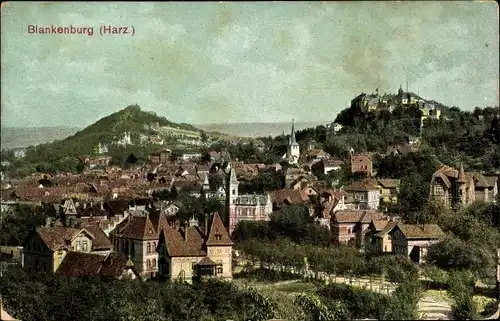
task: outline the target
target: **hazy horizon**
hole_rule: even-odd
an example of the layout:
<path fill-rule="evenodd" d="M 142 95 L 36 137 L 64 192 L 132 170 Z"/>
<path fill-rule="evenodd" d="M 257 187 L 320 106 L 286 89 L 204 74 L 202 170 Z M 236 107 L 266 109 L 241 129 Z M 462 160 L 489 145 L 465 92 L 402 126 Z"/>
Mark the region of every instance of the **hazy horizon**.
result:
<path fill-rule="evenodd" d="M 499 87 L 498 6 L 494 1 L 472 2 L 410 2 L 374 1 L 326 2 L 204 2 L 81 3 L 75 2 L 7 2 L 2 4 L 1 17 L 2 52 L 1 121 L 3 126 L 37 127 L 62 125 L 83 127 L 130 104 L 136 104 L 176 123 L 240 123 L 265 122 L 270 119 L 280 122 L 290 122 L 292 118 L 307 122 L 334 118 L 339 111 L 349 106 L 350 100 L 361 92 L 395 93 L 401 85 L 423 97 L 471 111 L 475 106 L 498 105 Z M 93 34 L 34 34 L 34 26 L 64 28 L 71 26 L 91 28 Z M 134 34 L 100 35 L 101 26 L 124 26 Z"/>

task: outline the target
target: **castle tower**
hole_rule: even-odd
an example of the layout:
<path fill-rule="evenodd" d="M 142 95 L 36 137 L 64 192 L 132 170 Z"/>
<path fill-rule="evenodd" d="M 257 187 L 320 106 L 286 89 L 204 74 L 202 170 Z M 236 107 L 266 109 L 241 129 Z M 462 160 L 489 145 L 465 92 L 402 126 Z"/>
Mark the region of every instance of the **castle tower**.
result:
<path fill-rule="evenodd" d="M 399 87 L 397 98 L 398 104 L 402 104 L 403 100 L 403 97 L 404 93 L 402 87 L 402 85 L 400 85 L 400 89 Z"/>
<path fill-rule="evenodd" d="M 291 134 L 289 140 L 289 142 L 287 150 L 287 158 L 289 163 L 292 164 L 297 164 L 300 156 L 300 147 L 296 140 L 295 133 L 294 124 L 294 120 L 292 120 Z"/>
<path fill-rule="evenodd" d="M 464 169 L 463 165 L 461 162 L 460 169 L 458 175 L 457 181 L 458 185 L 458 190 L 460 202 L 462 204 L 466 204 L 467 200 L 467 196 L 466 181 Z"/>

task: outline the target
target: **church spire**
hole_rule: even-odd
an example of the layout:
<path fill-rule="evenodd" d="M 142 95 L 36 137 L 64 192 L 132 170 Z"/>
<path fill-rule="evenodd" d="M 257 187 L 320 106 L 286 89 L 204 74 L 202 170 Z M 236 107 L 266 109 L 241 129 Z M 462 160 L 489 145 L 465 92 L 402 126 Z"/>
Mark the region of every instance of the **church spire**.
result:
<path fill-rule="evenodd" d="M 291 135 L 291 142 L 292 144 L 296 143 L 295 133 L 294 124 L 294 119 L 292 119 Z"/>

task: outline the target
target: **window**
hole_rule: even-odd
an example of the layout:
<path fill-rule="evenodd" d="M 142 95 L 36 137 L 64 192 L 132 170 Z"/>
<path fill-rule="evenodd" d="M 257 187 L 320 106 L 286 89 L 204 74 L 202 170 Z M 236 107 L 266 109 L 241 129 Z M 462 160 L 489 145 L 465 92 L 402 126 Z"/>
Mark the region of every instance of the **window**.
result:
<path fill-rule="evenodd" d="M 156 268 L 156 260 L 151 260 L 152 266 L 154 268 Z"/>
<path fill-rule="evenodd" d="M 147 251 L 145 252 L 150 253 L 151 253 L 151 243 L 148 242 L 147 245 Z"/>
<path fill-rule="evenodd" d="M 87 241 L 83 241 L 82 244 L 82 251 L 87 252 L 88 250 L 87 245 Z"/>
<path fill-rule="evenodd" d="M 146 262 L 147 269 L 149 269 L 151 266 L 151 261 L 148 259 Z"/>
<path fill-rule="evenodd" d="M 221 234 L 216 234 L 215 237 L 215 239 L 220 241 L 222 237 Z"/>
<path fill-rule="evenodd" d="M 192 271 L 195 271 L 196 269 L 196 264 L 198 263 L 192 262 Z"/>
<path fill-rule="evenodd" d="M 347 230 L 347 234 L 351 234 L 352 232 L 351 228 L 348 228 Z"/>
<path fill-rule="evenodd" d="M 153 242 L 153 246 L 152 251 L 155 252 L 156 252 L 156 247 L 157 249 L 156 242 Z"/>
<path fill-rule="evenodd" d="M 222 263 L 218 263 L 216 267 L 216 273 L 218 274 L 222 274 L 223 272 L 223 267 Z"/>
<path fill-rule="evenodd" d="M 81 250 L 81 246 L 80 241 L 76 241 L 76 251 L 80 251 Z"/>

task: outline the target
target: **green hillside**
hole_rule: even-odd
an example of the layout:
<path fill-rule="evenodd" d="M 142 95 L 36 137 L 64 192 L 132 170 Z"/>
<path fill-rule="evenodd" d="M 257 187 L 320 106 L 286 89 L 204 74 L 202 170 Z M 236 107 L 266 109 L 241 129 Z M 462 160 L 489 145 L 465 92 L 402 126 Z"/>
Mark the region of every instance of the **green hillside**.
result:
<path fill-rule="evenodd" d="M 143 157 L 151 152 L 152 146 L 137 146 L 140 134 L 150 135 L 155 133 L 147 127 L 156 123 L 160 126 L 165 126 L 192 131 L 201 132 L 201 130 L 189 124 L 180 124 L 172 122 L 151 112 L 144 111 L 137 105 L 132 105 L 103 118 L 93 124 L 64 139 L 35 146 L 31 146 L 26 149 L 26 155 L 24 159 L 16 160 L 10 152 L 4 151 L 1 159 L 13 162 L 15 168 L 19 176 L 36 171 L 48 172 L 63 171 L 74 171 L 79 162 L 78 157 L 84 155 L 90 155 L 94 154 L 99 143 L 107 145 L 122 138 L 125 132 L 130 132 L 133 145 L 125 148 L 113 145 L 108 146 L 109 154 L 118 164 L 123 155 L 132 153 Z"/>

